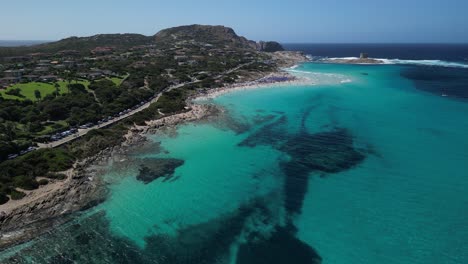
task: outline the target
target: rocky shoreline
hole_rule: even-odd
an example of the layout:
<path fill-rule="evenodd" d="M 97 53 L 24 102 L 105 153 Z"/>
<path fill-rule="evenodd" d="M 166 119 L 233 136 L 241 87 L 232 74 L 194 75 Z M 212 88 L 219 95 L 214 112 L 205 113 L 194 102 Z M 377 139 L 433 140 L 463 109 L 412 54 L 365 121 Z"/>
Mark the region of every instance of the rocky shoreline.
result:
<path fill-rule="evenodd" d="M 147 135 L 155 133 L 164 128 L 174 127 L 182 123 L 191 122 L 204 119 L 224 111 L 213 104 L 199 104 L 194 102 L 203 99 L 212 98 L 229 92 L 246 89 L 253 89 L 275 85 L 294 84 L 305 84 L 308 80 L 297 78 L 281 70 L 260 76 L 254 74 L 249 77 L 256 80 L 248 80 L 241 83 L 216 89 L 202 90 L 187 100 L 188 105 L 185 112 L 166 116 L 153 120 L 147 121 L 145 126 L 134 125 L 125 136 L 125 141 L 120 145 L 103 150 L 99 154 L 76 163 L 73 169 L 67 172 L 67 178 L 62 181 L 53 182 L 36 190 L 24 200 L 15 204 L 0 205 L 0 250 L 28 241 L 52 230 L 56 227 L 72 219 L 78 213 L 99 204 L 106 198 L 107 192 L 106 184 L 100 176 L 103 172 L 99 167 L 112 161 L 122 160 L 128 152 L 145 145 L 147 141 Z M 290 67 L 308 60 L 301 52 L 276 52 L 271 55 L 279 67 Z"/>
<path fill-rule="evenodd" d="M 174 127 L 182 123 L 200 120 L 220 111 L 214 105 L 198 105 L 194 104 L 186 112 L 168 116 L 146 122 L 147 126 L 133 126 L 125 136 L 125 140 L 122 144 L 102 151 L 98 154 L 75 164 L 74 168 L 67 172 L 66 180 L 50 183 L 53 187 L 46 191 L 43 190 L 47 185 L 36 190 L 34 194 L 17 204 L 10 204 L 1 208 L 0 213 L 0 250 L 28 241 L 48 232 L 54 228 L 69 221 L 78 213 L 99 204 L 106 199 L 107 191 L 106 186 L 101 176 L 106 171 L 100 168 L 110 163 L 122 161 L 128 153 L 143 146 L 147 143 L 147 135 L 155 133 L 164 128 Z"/>
<path fill-rule="evenodd" d="M 2 211 L 0 218 L 1 227 L 0 230 L 0 249 L 29 240 L 37 236 L 50 230 L 54 227 L 68 221 L 72 213 L 91 207 L 103 200 L 106 194 L 105 190 L 102 186 L 98 177 L 93 177 L 97 174 L 90 165 L 94 162 L 91 158 L 76 164 L 69 174 L 67 179 L 62 182 L 60 186 L 41 196 L 36 199 L 8 211 Z"/>

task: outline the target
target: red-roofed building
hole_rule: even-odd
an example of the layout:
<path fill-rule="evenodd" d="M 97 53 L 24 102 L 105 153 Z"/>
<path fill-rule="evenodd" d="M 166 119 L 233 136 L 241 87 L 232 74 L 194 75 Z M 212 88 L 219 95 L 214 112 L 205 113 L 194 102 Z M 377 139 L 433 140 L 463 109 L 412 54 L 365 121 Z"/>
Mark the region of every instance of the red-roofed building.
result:
<path fill-rule="evenodd" d="M 96 47 L 95 49 L 91 50 L 91 53 L 94 55 L 104 55 L 111 54 L 114 50 L 116 48 L 112 47 Z"/>

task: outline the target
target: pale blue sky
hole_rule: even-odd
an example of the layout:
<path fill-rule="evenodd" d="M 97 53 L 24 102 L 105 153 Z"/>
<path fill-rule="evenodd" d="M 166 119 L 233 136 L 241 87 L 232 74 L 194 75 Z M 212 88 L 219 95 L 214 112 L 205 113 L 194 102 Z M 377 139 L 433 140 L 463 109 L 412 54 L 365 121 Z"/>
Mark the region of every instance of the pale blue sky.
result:
<path fill-rule="evenodd" d="M 188 0 L 70 0 L 2 0 L 0 6 L 0 40 L 53 40 L 71 36 L 85 36 L 101 33 L 137 33 L 152 35 L 161 29 L 184 24 L 219 24 L 233 27 L 237 33 L 253 40 L 275 40 L 283 42 L 417 42 L 468 42 L 468 0 L 291 0 L 287 1 L 263 0 L 239 0 L 235 1 L 209 0 L 192 1 Z"/>

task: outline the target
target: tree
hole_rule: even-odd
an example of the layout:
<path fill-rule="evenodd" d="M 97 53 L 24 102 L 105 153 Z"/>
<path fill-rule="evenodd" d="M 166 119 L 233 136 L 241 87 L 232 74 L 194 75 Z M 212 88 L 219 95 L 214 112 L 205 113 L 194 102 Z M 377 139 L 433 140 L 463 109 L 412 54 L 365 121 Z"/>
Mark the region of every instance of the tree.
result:
<path fill-rule="evenodd" d="M 42 96 L 41 97 L 41 92 L 39 90 L 35 90 L 34 93 L 36 100 L 39 101 L 40 100 Z"/>
<path fill-rule="evenodd" d="M 19 97 L 24 98 L 25 96 L 21 94 L 21 89 L 17 88 L 13 88 L 13 89 L 8 90 L 4 93 L 6 94 Z"/>
<path fill-rule="evenodd" d="M 70 85 L 73 80 L 76 82 L 74 83 L 78 83 L 77 77 L 76 75 L 76 71 L 72 70 L 69 70 L 65 71 L 65 78 L 68 83 L 67 87 L 69 94 L 70 92 Z"/>
<path fill-rule="evenodd" d="M 87 92 L 86 88 L 83 84 L 77 83 L 73 84 L 68 84 L 67 86 L 69 90 L 69 93 L 74 94 L 86 94 Z"/>
<path fill-rule="evenodd" d="M 48 115 L 49 119 L 54 121 L 63 120 L 67 118 L 69 114 L 69 110 L 64 102 L 56 100 L 49 102 L 45 105 L 45 106 L 43 110 L 44 113 Z"/>
<path fill-rule="evenodd" d="M 16 135 L 16 126 L 14 122 L 8 121 L 2 124 L 0 128 L 0 133 L 4 134 L 6 136 L 7 140 L 11 141 L 15 139 Z"/>
<path fill-rule="evenodd" d="M 55 85 L 55 90 L 56 98 L 59 94 L 60 85 L 57 83 L 55 83 L 54 87 Z"/>

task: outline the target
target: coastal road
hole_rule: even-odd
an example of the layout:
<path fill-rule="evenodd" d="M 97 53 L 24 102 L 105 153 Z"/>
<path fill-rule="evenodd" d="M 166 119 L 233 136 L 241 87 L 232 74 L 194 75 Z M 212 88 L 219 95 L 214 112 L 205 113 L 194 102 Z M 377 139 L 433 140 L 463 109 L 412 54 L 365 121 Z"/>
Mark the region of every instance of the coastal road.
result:
<path fill-rule="evenodd" d="M 111 125 L 135 114 L 149 107 L 153 103 L 157 102 L 164 92 L 168 92 L 186 85 L 197 83 L 202 81 L 199 80 L 192 81 L 171 86 L 163 90 L 157 94 L 155 98 L 139 107 L 125 114 L 121 115 L 101 124 L 95 125 L 91 127 L 84 129 L 78 129 L 78 132 L 72 135 L 68 136 L 56 141 L 48 143 L 38 143 L 38 149 L 49 148 L 55 148 L 74 140 L 81 137 L 85 135 L 90 131 L 96 129 L 103 128 Z M 245 66 L 252 64 L 253 62 L 242 64 L 236 67 L 226 71 L 219 75 L 213 79 L 218 79 L 239 69 Z"/>
<path fill-rule="evenodd" d="M 149 107 L 153 103 L 157 102 L 162 95 L 166 90 L 162 90 L 164 91 L 159 92 L 155 98 L 139 107 L 135 109 L 130 111 L 127 113 L 120 116 L 114 118 L 106 122 L 84 129 L 78 129 L 78 132 L 72 135 L 68 136 L 56 141 L 48 143 L 38 143 L 38 148 L 54 148 L 62 145 L 81 137 L 85 135 L 90 131 L 96 129 L 103 128 L 111 125 L 117 122 L 133 115 Z"/>

